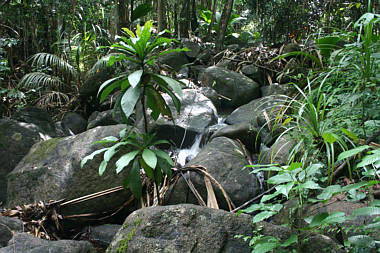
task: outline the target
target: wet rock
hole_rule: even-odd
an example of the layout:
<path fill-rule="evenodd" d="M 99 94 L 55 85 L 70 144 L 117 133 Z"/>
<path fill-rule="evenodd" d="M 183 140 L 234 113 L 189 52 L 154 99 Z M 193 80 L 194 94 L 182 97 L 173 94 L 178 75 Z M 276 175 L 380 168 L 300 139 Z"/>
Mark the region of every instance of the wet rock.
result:
<path fill-rule="evenodd" d="M 217 137 L 212 140 L 202 149 L 198 155 L 187 164 L 187 166 L 196 165 L 205 167 L 210 174 L 218 181 L 227 193 L 235 205 L 239 206 L 257 195 L 260 191 L 260 186 L 255 174 L 249 174 L 249 170 L 242 170 L 245 165 L 249 164 L 239 143 L 226 137 Z M 198 202 L 183 179 L 182 176 L 177 183 L 167 192 L 165 203 L 168 204 L 191 203 L 196 204 Z M 197 190 L 205 202 L 207 199 L 207 191 L 205 186 L 204 177 L 194 172 L 190 172 L 190 175 L 186 174 L 186 178 L 191 180 Z M 228 210 L 228 205 L 220 189 L 213 183 L 213 188 L 220 208 Z"/>
<path fill-rule="evenodd" d="M 185 52 L 186 56 L 187 56 L 191 59 L 195 59 L 199 54 L 201 50 L 201 46 L 197 43 L 189 41 L 186 41 L 182 43 L 184 47 L 188 48 L 190 50 Z"/>
<path fill-rule="evenodd" d="M 69 112 L 64 114 L 62 121 L 62 125 L 66 131 L 71 132 L 75 134 L 77 134 L 81 133 L 85 131 L 87 126 L 87 120 L 83 118 L 80 114 L 73 112 Z"/>
<path fill-rule="evenodd" d="M 108 167 L 103 176 L 99 176 L 98 172 L 100 163 L 103 159 L 103 155 L 98 155 L 92 160 L 88 161 L 82 169 L 80 166 L 81 160 L 94 151 L 103 147 L 100 145 L 92 145 L 94 141 L 99 140 L 108 136 L 119 136 L 119 132 L 127 126 L 124 125 L 114 125 L 116 126 L 99 127 L 89 130 L 81 134 L 69 137 L 52 139 L 35 144 L 27 155 L 22 159 L 14 170 L 8 174 L 8 180 L 7 203 L 8 207 L 41 201 L 56 200 L 64 199 L 69 200 L 121 185 L 124 177 L 128 170 L 126 167 L 120 175 L 116 175 L 114 168 L 114 164 L 118 156 L 110 160 Z M 129 198 L 130 194 L 125 191 L 119 191 L 112 194 L 73 205 L 70 205 L 60 208 L 63 215 L 109 211 L 120 206 Z"/>
<path fill-rule="evenodd" d="M 186 52 L 173 52 L 162 56 L 158 58 L 159 63 L 162 64 L 167 65 L 174 70 L 177 71 L 181 69 L 183 65 L 185 65 L 189 63 L 188 59 L 185 53 Z"/>
<path fill-rule="evenodd" d="M 247 65 L 243 67 L 242 66 L 241 72 L 248 77 L 255 81 L 259 83 L 263 83 L 263 74 L 261 70 L 256 66 L 252 64 L 251 65 Z"/>
<path fill-rule="evenodd" d="M 0 187 L 0 203 L 6 199 L 6 175 L 14 169 L 18 163 L 28 152 L 32 145 L 40 141 L 45 140 L 50 138 L 41 128 L 36 125 L 32 123 L 19 122 L 14 120 L 3 118 L 5 119 L 0 119 Z"/>
<path fill-rule="evenodd" d="M 252 233 L 251 222 L 251 217 L 243 214 L 239 216 L 225 211 L 192 205 L 183 204 L 181 205 L 150 207 L 141 209 L 131 214 L 125 221 L 122 227 L 116 235 L 113 241 L 107 250 L 106 253 L 127 252 L 143 253 L 158 252 L 185 253 L 204 253 L 202 252 L 214 253 L 251 252 L 247 243 L 240 239 L 235 238 L 235 235 L 240 234 L 248 235 Z"/>
<path fill-rule="evenodd" d="M 0 247 L 4 247 L 8 245 L 8 243 L 12 238 L 14 232 L 22 232 L 23 228 L 23 222 L 20 220 L 16 218 L 7 217 L 3 216 L 0 216 Z"/>
<path fill-rule="evenodd" d="M 112 241 L 112 240 L 118 231 L 121 227 L 121 225 L 113 224 L 106 224 L 102 225 L 90 227 L 89 236 L 90 241 L 97 243 L 104 247 L 108 247 Z"/>
<path fill-rule="evenodd" d="M 247 122 L 243 122 L 238 124 L 232 125 L 228 125 L 216 131 L 211 137 L 211 139 L 222 136 L 227 137 L 233 139 L 239 139 L 249 150 L 254 151 L 258 151 L 260 140 L 258 139 L 257 141 L 256 137 L 258 133 L 258 130 L 253 127 L 253 125 Z"/>
<path fill-rule="evenodd" d="M 42 131 L 43 132 L 51 137 L 55 137 L 56 135 L 55 130 L 54 123 L 52 119 L 46 110 L 44 109 L 33 106 L 27 106 L 17 111 L 12 115 L 12 119 L 13 119 L 20 122 L 30 123 L 34 124 L 39 127 Z"/>
<path fill-rule="evenodd" d="M 270 148 L 264 151 L 261 157 L 262 157 L 260 163 L 267 164 L 275 164 L 286 165 L 292 148 L 294 144 L 292 140 L 289 135 L 282 135 L 282 136 L 276 139 L 276 140 Z"/>
<path fill-rule="evenodd" d="M 112 125 L 121 124 L 124 122 L 123 121 L 120 109 L 118 109 L 115 111 L 113 109 L 101 112 L 96 111 L 92 113 L 88 120 L 88 121 L 87 129 L 96 128 L 94 127 L 101 126 L 105 126 Z"/>
<path fill-rule="evenodd" d="M 213 88 L 218 94 L 223 96 L 222 101 L 221 99 L 222 108 L 230 109 L 234 109 L 249 102 L 254 99 L 260 97 L 260 87 L 257 83 L 245 76 L 235 72 L 214 66 L 213 66 L 206 69 L 203 75 L 202 85 Z"/>
<path fill-rule="evenodd" d="M 280 85 L 272 84 L 274 85 L 270 85 L 262 86 L 260 89 L 263 97 L 267 96 L 278 95 L 284 95 L 289 96 L 290 94 L 294 88 L 293 86 L 285 84 Z"/>
<path fill-rule="evenodd" d="M 209 126 L 217 123 L 216 109 L 211 100 L 206 97 L 196 90 L 194 89 L 183 89 L 183 97 L 181 100 L 181 110 L 179 114 L 177 112 L 170 97 L 165 94 L 163 96 L 171 109 L 173 115 L 174 121 L 162 116 L 159 117 L 157 121 L 151 121 L 150 125 L 153 132 L 157 132 L 157 138 L 162 139 L 169 139 L 178 146 L 187 147 L 191 145 L 196 135 L 201 133 Z M 142 127 L 142 119 L 140 119 L 140 124 Z"/>
<path fill-rule="evenodd" d="M 27 253 L 94 253 L 96 252 L 92 245 L 88 242 L 84 241 L 73 241 L 69 240 L 49 241 L 41 239 L 29 234 L 25 233 L 16 233 L 10 241 L 7 247 L 0 248 L 0 253 L 13 253 L 17 252 Z"/>

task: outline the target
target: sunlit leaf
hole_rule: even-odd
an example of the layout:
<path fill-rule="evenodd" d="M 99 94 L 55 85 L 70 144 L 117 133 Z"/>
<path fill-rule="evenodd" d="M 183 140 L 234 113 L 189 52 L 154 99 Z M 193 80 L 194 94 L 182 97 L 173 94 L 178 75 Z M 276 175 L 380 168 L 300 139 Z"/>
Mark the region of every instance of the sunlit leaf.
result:
<path fill-rule="evenodd" d="M 147 165 L 154 169 L 155 167 L 156 169 L 157 162 L 157 158 L 156 154 L 152 151 L 148 149 L 145 149 L 142 154 L 142 158 L 143 158 Z"/>
<path fill-rule="evenodd" d="M 126 91 L 122 97 L 121 102 L 121 107 L 126 117 L 128 117 L 132 114 L 136 104 L 138 101 L 140 97 L 141 93 L 141 88 L 140 86 L 136 86 L 135 88 L 131 87 Z"/>
<path fill-rule="evenodd" d="M 116 173 L 119 174 L 124 168 L 124 167 L 128 166 L 130 162 L 134 159 L 139 152 L 140 151 L 136 150 L 128 153 L 120 157 L 116 163 Z"/>

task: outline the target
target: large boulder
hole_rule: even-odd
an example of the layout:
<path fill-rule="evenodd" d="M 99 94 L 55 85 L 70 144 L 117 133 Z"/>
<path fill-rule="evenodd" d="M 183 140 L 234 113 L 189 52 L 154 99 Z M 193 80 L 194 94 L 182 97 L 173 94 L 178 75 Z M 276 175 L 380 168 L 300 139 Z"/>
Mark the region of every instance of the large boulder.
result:
<path fill-rule="evenodd" d="M 3 118 L 5 119 L 0 119 L 0 165 L 0 202 L 4 201 L 6 197 L 6 175 L 14 169 L 18 163 L 28 152 L 32 145 L 40 141 L 45 140 L 51 138 L 40 128 L 32 123 L 19 122 L 14 120 Z"/>
<path fill-rule="evenodd" d="M 86 227 L 86 231 L 82 231 L 88 234 L 89 240 L 103 247 L 108 247 L 112 241 L 114 237 L 121 227 L 121 225 L 115 224 L 105 224 L 101 225 L 95 226 L 90 227 L 89 231 Z"/>
<path fill-rule="evenodd" d="M 0 248 L 3 247 L 7 246 L 9 241 L 12 239 L 14 231 L 15 232 L 22 232 L 23 228 L 23 223 L 20 219 L 3 216 L 0 215 Z"/>
<path fill-rule="evenodd" d="M 248 77 L 255 81 L 259 83 L 263 83 L 263 78 L 264 76 L 262 72 L 258 67 L 253 64 L 249 65 L 246 65 L 242 67 L 241 72 Z"/>
<path fill-rule="evenodd" d="M 39 127 L 42 131 L 43 132 L 51 137 L 55 137 L 56 136 L 54 123 L 53 120 L 45 109 L 40 108 L 33 106 L 27 106 L 29 107 L 25 107 L 18 110 L 12 115 L 12 119 L 16 120 L 16 121 L 28 123 L 32 123 Z"/>
<path fill-rule="evenodd" d="M 236 216 L 235 214 L 221 210 L 214 209 L 193 205 L 183 204 L 181 205 L 152 207 L 140 209 L 129 215 L 106 252 L 108 253 L 125 252 L 143 253 L 158 252 L 185 253 L 204 253 L 202 252 L 214 253 L 251 252 L 247 243 L 240 239 L 235 238 L 235 235 L 241 234 L 246 235 L 252 234 L 251 221 L 251 217 L 247 215 Z"/>
<path fill-rule="evenodd" d="M 177 112 L 170 97 L 165 94 L 163 96 L 172 111 L 174 120 L 171 120 L 161 115 L 156 122 L 151 122 L 152 131 L 156 132 L 159 139 L 169 139 L 175 143 L 178 146 L 187 147 L 191 145 L 196 135 L 203 133 L 205 129 L 209 126 L 217 123 L 217 111 L 211 100 L 206 97 L 196 90 L 194 89 L 183 89 L 183 96 L 181 100 L 181 109 L 179 115 Z"/>
<path fill-rule="evenodd" d="M 254 128 L 253 125 L 247 122 L 243 122 L 238 124 L 232 125 L 227 125 L 217 130 L 211 137 L 211 139 L 222 136 L 227 137 L 233 139 L 239 139 L 249 150 L 254 151 L 258 151 L 259 146 L 260 142 L 260 139 L 256 139 L 258 133 L 258 129 Z"/>
<path fill-rule="evenodd" d="M 63 240 L 55 241 L 49 241 L 38 238 L 30 234 L 24 233 L 16 233 L 10 241 L 7 247 L 0 248 L 0 253 L 37 253 L 94 253 L 96 252 L 90 242 L 84 241 Z"/>
<path fill-rule="evenodd" d="M 79 114 L 74 112 L 67 112 L 69 113 L 65 113 L 62 119 L 62 125 L 66 131 L 71 132 L 69 133 L 77 134 L 81 133 L 85 131 L 87 127 L 87 120 Z"/>
<path fill-rule="evenodd" d="M 122 124 L 123 122 L 121 112 L 119 108 L 117 108 L 117 110 L 112 109 L 101 112 L 96 111 L 91 114 L 88 120 L 87 129 L 96 128 L 94 127 L 101 126 L 106 126 L 111 125 Z"/>
<path fill-rule="evenodd" d="M 234 109 L 249 102 L 254 99 L 260 97 L 260 85 L 251 79 L 241 74 L 219 67 L 213 66 L 206 69 L 202 76 L 202 85 L 205 86 L 211 87 L 217 91 L 221 95 L 226 99 L 222 99 L 222 106 L 228 109 Z"/>
<path fill-rule="evenodd" d="M 172 69 L 176 71 L 179 71 L 182 67 L 184 65 L 188 64 L 189 62 L 185 52 L 173 52 L 159 57 L 158 60 L 159 63 L 165 65 L 169 66 Z"/>
<path fill-rule="evenodd" d="M 289 135 L 285 134 L 286 135 L 282 135 L 278 138 L 276 140 L 270 148 L 264 149 L 263 148 L 262 153 L 260 157 L 260 163 L 265 164 L 278 164 L 283 165 L 287 164 L 292 147 L 294 146 L 294 142 Z"/>
<path fill-rule="evenodd" d="M 87 155 L 103 147 L 100 144 L 92 145 L 94 141 L 99 140 L 108 136 L 119 136 L 119 132 L 127 126 L 123 125 L 114 125 L 116 126 L 99 127 L 89 130 L 79 135 L 62 138 L 57 138 L 35 144 L 27 155 L 21 160 L 17 166 L 8 176 L 7 206 L 10 207 L 17 205 L 37 202 L 38 201 L 58 200 L 63 199 L 69 200 L 121 185 L 128 168 L 124 168 L 124 174 L 116 175 L 114 168 L 114 163 L 118 156 L 110 160 L 108 168 L 103 176 L 99 176 L 98 171 L 99 164 L 103 159 L 103 155 L 97 155 L 94 160 L 89 160 L 83 168 L 80 167 L 81 160 Z M 61 210 L 63 214 L 86 213 L 109 211 L 120 206 L 129 198 L 130 194 L 125 191 L 120 191 L 109 195 L 83 202 L 79 204 L 64 206 Z"/>
<path fill-rule="evenodd" d="M 260 191 L 260 185 L 255 175 L 250 173 L 246 170 L 242 170 L 248 163 L 241 146 L 238 142 L 225 137 L 216 137 L 202 149 L 198 155 L 187 164 L 188 166 L 197 165 L 205 167 L 210 174 L 218 181 L 227 193 L 234 204 L 238 206 L 255 197 Z M 166 204 L 192 203 L 196 204 L 198 201 L 191 192 L 182 176 L 177 183 L 169 191 L 166 196 Z M 205 184 L 204 177 L 192 171 L 190 174 L 186 174 L 186 178 L 191 181 L 205 202 L 207 199 L 207 191 Z M 220 189 L 213 183 L 213 188 L 220 208 L 228 210 L 228 205 Z"/>

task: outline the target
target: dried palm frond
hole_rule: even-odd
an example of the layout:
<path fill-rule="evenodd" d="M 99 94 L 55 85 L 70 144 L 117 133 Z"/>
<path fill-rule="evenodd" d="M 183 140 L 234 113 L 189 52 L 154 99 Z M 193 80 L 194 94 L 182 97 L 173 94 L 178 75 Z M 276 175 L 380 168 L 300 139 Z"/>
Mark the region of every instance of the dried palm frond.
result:
<path fill-rule="evenodd" d="M 37 103 L 38 105 L 44 108 L 51 107 L 61 107 L 66 106 L 69 104 L 70 100 L 69 96 L 67 94 L 57 91 L 53 91 L 51 90 L 46 92 L 38 99 Z"/>

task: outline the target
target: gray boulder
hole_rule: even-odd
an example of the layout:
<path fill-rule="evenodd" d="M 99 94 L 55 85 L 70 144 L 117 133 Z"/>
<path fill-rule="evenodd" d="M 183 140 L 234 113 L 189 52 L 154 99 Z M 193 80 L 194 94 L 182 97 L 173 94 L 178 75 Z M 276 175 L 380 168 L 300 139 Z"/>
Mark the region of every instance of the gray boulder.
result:
<path fill-rule="evenodd" d="M 120 109 L 119 109 L 115 112 L 115 114 L 113 109 L 101 112 L 96 111 L 91 114 L 88 120 L 88 121 L 87 129 L 96 128 L 94 127 L 101 126 L 106 126 L 111 125 L 122 124 L 123 122 Z"/>
<path fill-rule="evenodd" d="M 248 77 L 255 81 L 259 83 L 263 83 L 263 74 L 261 70 L 256 66 L 252 64 L 251 65 L 247 65 L 243 67 L 242 66 L 241 72 Z"/>
<path fill-rule="evenodd" d="M 188 166 L 195 165 L 206 167 L 208 172 L 220 183 L 231 199 L 234 204 L 238 206 L 255 197 L 260 191 L 260 185 L 255 175 L 246 170 L 242 170 L 248 162 L 239 143 L 226 137 L 216 137 L 202 149 L 198 155 L 187 164 Z M 199 202 L 191 192 L 182 176 L 177 183 L 170 189 L 166 195 L 166 204 L 192 203 L 195 204 Z M 190 175 L 186 174 L 187 181 L 190 177 L 192 183 L 205 201 L 207 200 L 207 190 L 205 186 L 204 177 L 192 171 Z M 228 205 L 221 191 L 217 186 L 213 184 L 213 188 L 220 208 L 228 210 Z"/>
<path fill-rule="evenodd" d="M 156 252 L 187 253 L 214 253 L 251 252 L 247 243 L 240 239 L 235 238 L 235 235 L 242 234 L 247 235 L 252 234 L 251 221 L 251 217 L 243 214 L 238 216 L 235 214 L 220 210 L 204 207 L 185 204 L 180 205 L 151 207 L 141 209 L 129 215 L 106 252 L 108 253 L 125 252 L 145 253 Z"/>
<path fill-rule="evenodd" d="M 232 125 L 237 124 L 244 122 L 248 122 L 253 124 L 258 127 L 262 127 L 267 122 L 265 112 L 271 121 L 275 118 L 278 112 L 284 105 L 287 99 L 285 96 L 274 96 L 264 97 L 257 99 L 253 100 L 246 104 L 241 106 L 235 110 L 227 117 L 225 122 Z"/>
<path fill-rule="evenodd" d="M 188 48 L 190 50 L 185 52 L 186 56 L 187 56 L 191 59 L 196 59 L 199 54 L 201 50 L 201 46 L 197 43 L 189 41 L 186 41 L 182 43 L 184 47 Z"/>
<path fill-rule="evenodd" d="M 158 58 L 158 62 L 161 64 L 169 66 L 172 69 L 176 71 L 179 71 L 182 67 L 184 65 L 188 64 L 189 62 L 185 52 L 173 52 L 162 56 Z"/>
<path fill-rule="evenodd" d="M 24 233 L 16 233 L 10 241 L 7 247 L 0 248 L 0 253 L 37 253 L 94 253 L 96 252 L 90 242 L 84 241 L 73 241 L 69 240 L 49 241 L 40 239 L 30 234 Z"/>
<path fill-rule="evenodd" d="M 116 234 L 121 227 L 121 225 L 113 224 L 103 224 L 105 225 L 94 226 L 90 227 L 89 236 L 89 240 L 98 244 L 104 247 L 108 247 Z"/>
<path fill-rule="evenodd" d="M 62 120 L 62 125 L 66 131 L 67 131 L 71 133 L 77 134 L 81 133 L 85 131 L 87 127 L 87 120 L 83 118 L 80 114 L 73 112 L 67 112 L 69 113 L 65 113 Z"/>
<path fill-rule="evenodd" d="M 56 135 L 55 130 L 54 123 L 52 119 L 46 110 L 44 109 L 33 106 L 27 106 L 17 111 L 12 115 L 12 119 L 16 120 L 16 121 L 28 123 L 32 123 L 39 127 L 42 131 L 43 132 L 51 137 L 55 137 Z"/>
<path fill-rule="evenodd" d="M 260 88 L 262 96 L 265 97 L 265 96 L 280 95 L 285 95 L 289 96 L 292 91 L 295 88 L 291 85 L 285 84 L 278 85 L 280 84 L 272 84 L 274 85 L 269 85 L 263 86 Z"/>
<path fill-rule="evenodd" d="M 215 132 L 211 137 L 211 139 L 222 136 L 227 137 L 233 139 L 239 139 L 249 150 L 253 151 L 257 151 L 259 147 L 260 141 L 261 140 L 256 140 L 256 137 L 258 133 L 257 129 L 253 127 L 253 125 L 247 122 L 243 122 L 238 124 L 232 125 L 227 125 L 220 129 Z"/>
<path fill-rule="evenodd" d="M 260 158 L 260 163 L 267 164 L 279 164 L 283 165 L 287 164 L 288 158 L 291 150 L 294 144 L 292 140 L 289 135 L 283 135 L 276 139 L 276 140 L 272 146 L 268 149 L 263 151 Z"/>
<path fill-rule="evenodd" d="M 69 200 L 121 185 L 128 168 L 125 168 L 123 173 L 117 176 L 114 169 L 114 163 L 118 156 L 110 160 L 109 167 L 102 176 L 98 176 L 98 168 L 100 163 L 103 159 L 103 155 L 96 156 L 95 159 L 88 161 L 82 169 L 80 166 L 81 160 L 87 155 L 103 147 L 100 145 L 92 145 L 93 142 L 108 136 L 119 136 L 119 132 L 127 126 L 123 125 L 114 125 L 116 126 L 99 127 L 89 130 L 79 135 L 62 138 L 57 138 L 35 144 L 27 155 L 22 159 L 14 170 L 7 176 L 8 182 L 7 203 L 8 207 L 40 201 L 57 200 L 64 199 Z M 61 213 L 67 215 L 72 214 L 98 212 L 108 211 L 120 206 L 129 198 L 130 194 L 125 191 L 119 191 L 112 194 L 73 205 L 66 206 L 61 208 Z"/>
<path fill-rule="evenodd" d="M 22 232 L 23 228 L 23 222 L 17 218 L 13 218 L 4 216 L 0 216 L 0 247 L 4 247 L 8 245 L 9 240 L 11 240 L 13 236 L 13 232 Z"/>
<path fill-rule="evenodd" d="M 3 118 L 5 119 L 0 119 L 0 165 L 0 203 L 6 199 L 6 175 L 14 169 L 18 163 L 28 152 L 32 145 L 40 141 L 51 138 L 40 128 L 32 123 L 19 122 L 14 120 Z"/>
<path fill-rule="evenodd" d="M 260 87 L 258 83 L 247 77 L 238 73 L 218 67 L 213 66 L 206 69 L 202 76 L 202 86 L 212 87 L 219 94 L 225 97 L 222 101 L 222 108 L 230 109 L 234 109 L 249 102 L 254 99 L 260 97 Z"/>
<path fill-rule="evenodd" d="M 211 100 L 206 97 L 196 90 L 194 89 L 183 89 L 183 97 L 181 100 L 181 110 L 179 114 L 177 112 L 170 97 L 165 94 L 163 96 L 170 108 L 173 114 L 174 121 L 162 116 L 160 116 L 156 122 L 151 121 L 150 125 L 152 129 L 152 131 L 157 133 L 157 138 L 162 139 L 169 139 L 179 146 L 183 143 L 183 147 L 187 147 L 191 145 L 196 135 L 201 133 L 209 126 L 217 123 L 217 116 L 216 118 L 217 111 Z M 140 120 L 140 125 L 142 125 L 142 120 Z"/>

